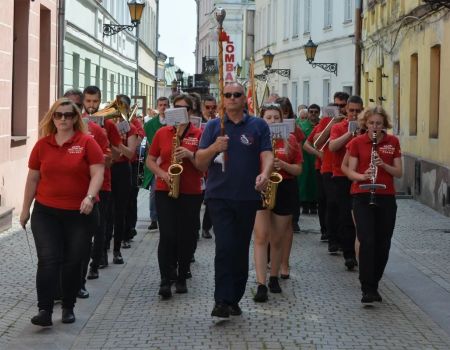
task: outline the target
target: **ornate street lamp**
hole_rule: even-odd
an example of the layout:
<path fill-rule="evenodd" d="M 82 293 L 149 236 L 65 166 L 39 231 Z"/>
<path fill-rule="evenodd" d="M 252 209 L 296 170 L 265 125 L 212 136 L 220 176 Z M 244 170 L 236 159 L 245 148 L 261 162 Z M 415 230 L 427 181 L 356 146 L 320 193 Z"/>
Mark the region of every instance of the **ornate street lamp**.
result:
<path fill-rule="evenodd" d="M 242 71 L 242 66 L 238 65 L 240 64 L 238 62 L 235 67 L 236 75 L 239 79 Z"/>
<path fill-rule="evenodd" d="M 314 62 L 316 51 L 317 51 L 318 45 L 313 42 L 310 38 L 306 45 L 305 43 L 304 50 L 307 62 L 312 65 L 313 68 L 317 67 L 316 66 L 321 68 L 326 71 L 333 73 L 337 76 L 337 63 L 320 63 Z"/>
<path fill-rule="evenodd" d="M 127 31 L 132 32 L 135 27 L 139 24 L 145 6 L 145 2 L 140 2 L 137 0 L 131 0 L 126 4 L 128 4 L 131 20 L 131 25 L 104 24 L 103 25 L 103 36 L 109 36 L 114 35 L 124 30 L 129 30 Z"/>
<path fill-rule="evenodd" d="M 178 81 L 182 81 L 184 72 L 179 68 L 176 72 L 175 70 L 176 80 Z"/>
<path fill-rule="evenodd" d="M 290 69 L 271 69 L 274 58 L 274 54 L 271 53 L 269 49 L 267 49 L 267 51 L 262 55 L 263 57 L 264 64 L 266 69 L 264 70 L 262 74 L 258 74 L 254 77 L 259 80 L 266 81 L 269 75 L 275 73 L 276 73 L 281 76 L 286 77 L 290 80 Z"/>

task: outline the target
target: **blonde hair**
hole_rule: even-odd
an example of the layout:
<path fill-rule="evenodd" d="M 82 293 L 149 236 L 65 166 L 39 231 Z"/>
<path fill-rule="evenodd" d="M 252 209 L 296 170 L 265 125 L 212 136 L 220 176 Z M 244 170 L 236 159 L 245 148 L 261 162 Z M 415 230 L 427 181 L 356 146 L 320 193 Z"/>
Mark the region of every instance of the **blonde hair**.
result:
<path fill-rule="evenodd" d="M 378 115 L 382 117 L 383 119 L 383 128 L 386 129 L 391 129 L 392 127 L 390 117 L 386 111 L 382 106 L 377 106 L 373 107 L 367 108 L 359 114 L 358 118 L 359 126 L 365 129 L 368 118 L 374 115 Z"/>
<path fill-rule="evenodd" d="M 73 129 L 76 131 L 79 131 L 83 133 L 87 133 L 87 128 L 81 117 L 81 112 L 79 109 L 70 99 L 63 97 L 54 102 L 54 103 L 49 110 L 45 115 L 39 124 L 39 134 L 41 138 L 52 134 L 56 134 L 57 130 L 53 120 L 53 116 L 56 110 L 61 106 L 70 105 L 74 113 L 76 113 L 76 120 L 73 125 Z"/>

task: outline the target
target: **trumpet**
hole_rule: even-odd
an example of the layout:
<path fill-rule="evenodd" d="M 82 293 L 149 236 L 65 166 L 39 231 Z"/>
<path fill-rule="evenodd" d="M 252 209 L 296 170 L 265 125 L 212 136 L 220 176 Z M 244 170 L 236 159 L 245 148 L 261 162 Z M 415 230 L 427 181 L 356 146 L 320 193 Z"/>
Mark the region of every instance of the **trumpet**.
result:
<path fill-rule="evenodd" d="M 176 128 L 176 132 L 172 139 L 172 147 L 171 160 L 171 164 L 168 169 L 169 179 L 170 177 L 169 186 L 169 191 L 168 196 L 175 199 L 179 197 L 180 181 L 180 177 L 184 169 L 182 165 L 181 166 L 182 161 L 177 161 L 175 154 L 176 148 L 180 147 L 180 139 L 178 135 L 179 133 L 179 124 Z"/>
<path fill-rule="evenodd" d="M 275 207 L 276 201 L 276 197 L 278 185 L 282 182 L 283 178 L 280 173 L 274 171 L 271 173 L 267 187 L 262 193 L 262 204 L 263 208 L 267 208 L 267 209 L 271 210 Z M 276 155 L 275 148 L 276 138 L 272 138 L 272 151 L 275 159 Z"/>

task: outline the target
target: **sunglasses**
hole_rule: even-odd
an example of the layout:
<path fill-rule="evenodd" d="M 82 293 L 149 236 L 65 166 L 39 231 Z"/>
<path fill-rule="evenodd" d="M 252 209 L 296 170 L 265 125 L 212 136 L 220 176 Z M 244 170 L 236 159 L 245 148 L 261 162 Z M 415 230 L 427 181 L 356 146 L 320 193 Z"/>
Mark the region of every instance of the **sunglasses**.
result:
<path fill-rule="evenodd" d="M 217 106 L 204 106 L 205 109 L 209 110 L 213 110 L 217 108 Z"/>
<path fill-rule="evenodd" d="M 347 104 L 346 103 L 344 104 L 336 104 L 337 107 L 342 108 L 346 107 Z"/>
<path fill-rule="evenodd" d="M 78 114 L 74 112 L 54 112 L 53 115 L 53 119 L 57 120 L 61 120 L 63 115 L 65 120 L 71 120 Z"/>
<path fill-rule="evenodd" d="M 321 112 L 318 110 L 309 110 L 309 113 L 319 114 Z"/>
<path fill-rule="evenodd" d="M 236 98 L 240 98 L 242 95 L 243 97 L 243 93 L 239 92 L 236 92 L 232 93 L 224 93 L 224 97 L 228 99 L 230 99 L 232 97 Z"/>
<path fill-rule="evenodd" d="M 188 112 L 189 111 L 191 110 L 191 107 L 188 106 L 174 105 L 174 108 L 186 108 Z"/>

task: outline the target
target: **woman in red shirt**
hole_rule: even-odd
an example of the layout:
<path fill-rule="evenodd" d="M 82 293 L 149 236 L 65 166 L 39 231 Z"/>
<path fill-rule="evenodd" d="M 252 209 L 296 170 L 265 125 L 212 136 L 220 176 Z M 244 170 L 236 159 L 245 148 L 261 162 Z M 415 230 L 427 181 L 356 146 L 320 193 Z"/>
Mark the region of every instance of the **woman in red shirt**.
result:
<path fill-rule="evenodd" d="M 378 292 L 378 285 L 387 264 L 392 236 L 395 224 L 397 207 L 395 199 L 395 191 L 393 177 L 402 177 L 402 166 L 400 145 L 398 138 L 385 132 L 385 130 L 392 127 L 386 111 L 380 106 L 364 110 L 360 117 L 362 123 L 368 129 L 366 133 L 355 138 L 347 145 L 349 156 L 347 174 L 350 180 L 354 181 L 351 188 L 351 193 L 353 197 L 353 213 L 356 226 L 357 236 L 360 242 L 359 255 L 359 276 L 362 292 L 361 303 L 371 303 L 375 301 L 381 302 L 382 298 Z M 370 190 L 362 188 L 359 185 L 372 183 L 372 178 L 376 184 L 385 184 L 385 189 L 375 189 L 375 204 L 370 203 Z M 373 147 L 373 134 L 376 134 L 376 146 Z"/>
<path fill-rule="evenodd" d="M 301 165 L 302 157 L 298 143 L 294 135 L 290 134 L 287 142 L 282 139 L 276 140 L 274 147 L 274 165 L 275 171 L 279 172 L 283 178 L 282 182 L 278 186 L 275 206 L 272 210 L 264 209 L 257 211 L 254 228 L 255 235 L 254 244 L 255 267 L 256 271 L 258 285 L 256 294 L 254 297 L 254 302 L 263 302 L 267 301 L 266 273 L 268 257 L 267 254 L 269 241 L 270 243 L 270 254 L 271 268 L 268 286 L 272 293 L 282 293 L 278 280 L 284 242 L 292 237 L 292 216 L 297 204 L 297 190 L 296 176 L 300 174 L 302 169 Z M 269 124 L 283 122 L 282 111 L 278 104 L 263 105 L 261 112 L 261 116 Z"/>
<path fill-rule="evenodd" d="M 29 161 L 29 170 L 26 184 L 22 211 L 20 217 L 20 222 L 24 229 L 30 217 L 30 206 L 35 199 L 31 222 L 31 226 L 37 251 L 38 261 L 36 284 L 39 313 L 31 319 L 32 324 L 51 327 L 54 295 L 56 290 L 57 276 L 61 270 L 62 296 L 62 323 L 72 323 L 76 320 L 73 311 L 80 283 L 81 263 L 90 250 L 91 235 L 96 226 L 96 217 L 93 208 L 103 181 L 104 159 L 102 151 L 92 136 L 87 135 L 85 126 L 81 118 L 81 113 L 75 104 L 65 97 L 56 101 L 44 117 L 40 124 L 40 138 L 32 150 Z"/>
<path fill-rule="evenodd" d="M 188 123 L 177 126 L 166 126 L 159 129 L 156 133 L 152 142 L 146 162 L 147 167 L 157 176 L 156 185 L 156 206 L 158 214 L 158 223 L 160 231 L 160 239 L 158 249 L 158 259 L 161 277 L 159 294 L 165 299 L 172 297 L 171 286 L 171 277 L 174 267 L 178 266 L 176 293 L 187 293 L 186 280 L 194 247 L 194 243 L 197 238 L 199 213 L 202 200 L 201 179 L 204 174 L 195 168 L 195 152 L 197 151 L 201 135 L 201 130 Z M 171 164 L 173 155 L 182 162 L 183 171 L 180 176 L 179 195 L 176 199 L 169 196 L 170 177 L 167 170 Z M 188 112 L 192 111 L 193 102 L 188 95 L 181 94 L 175 97 L 173 104 L 175 108 L 186 108 Z M 173 150 L 173 139 L 176 134 L 179 139 L 180 146 Z"/>

